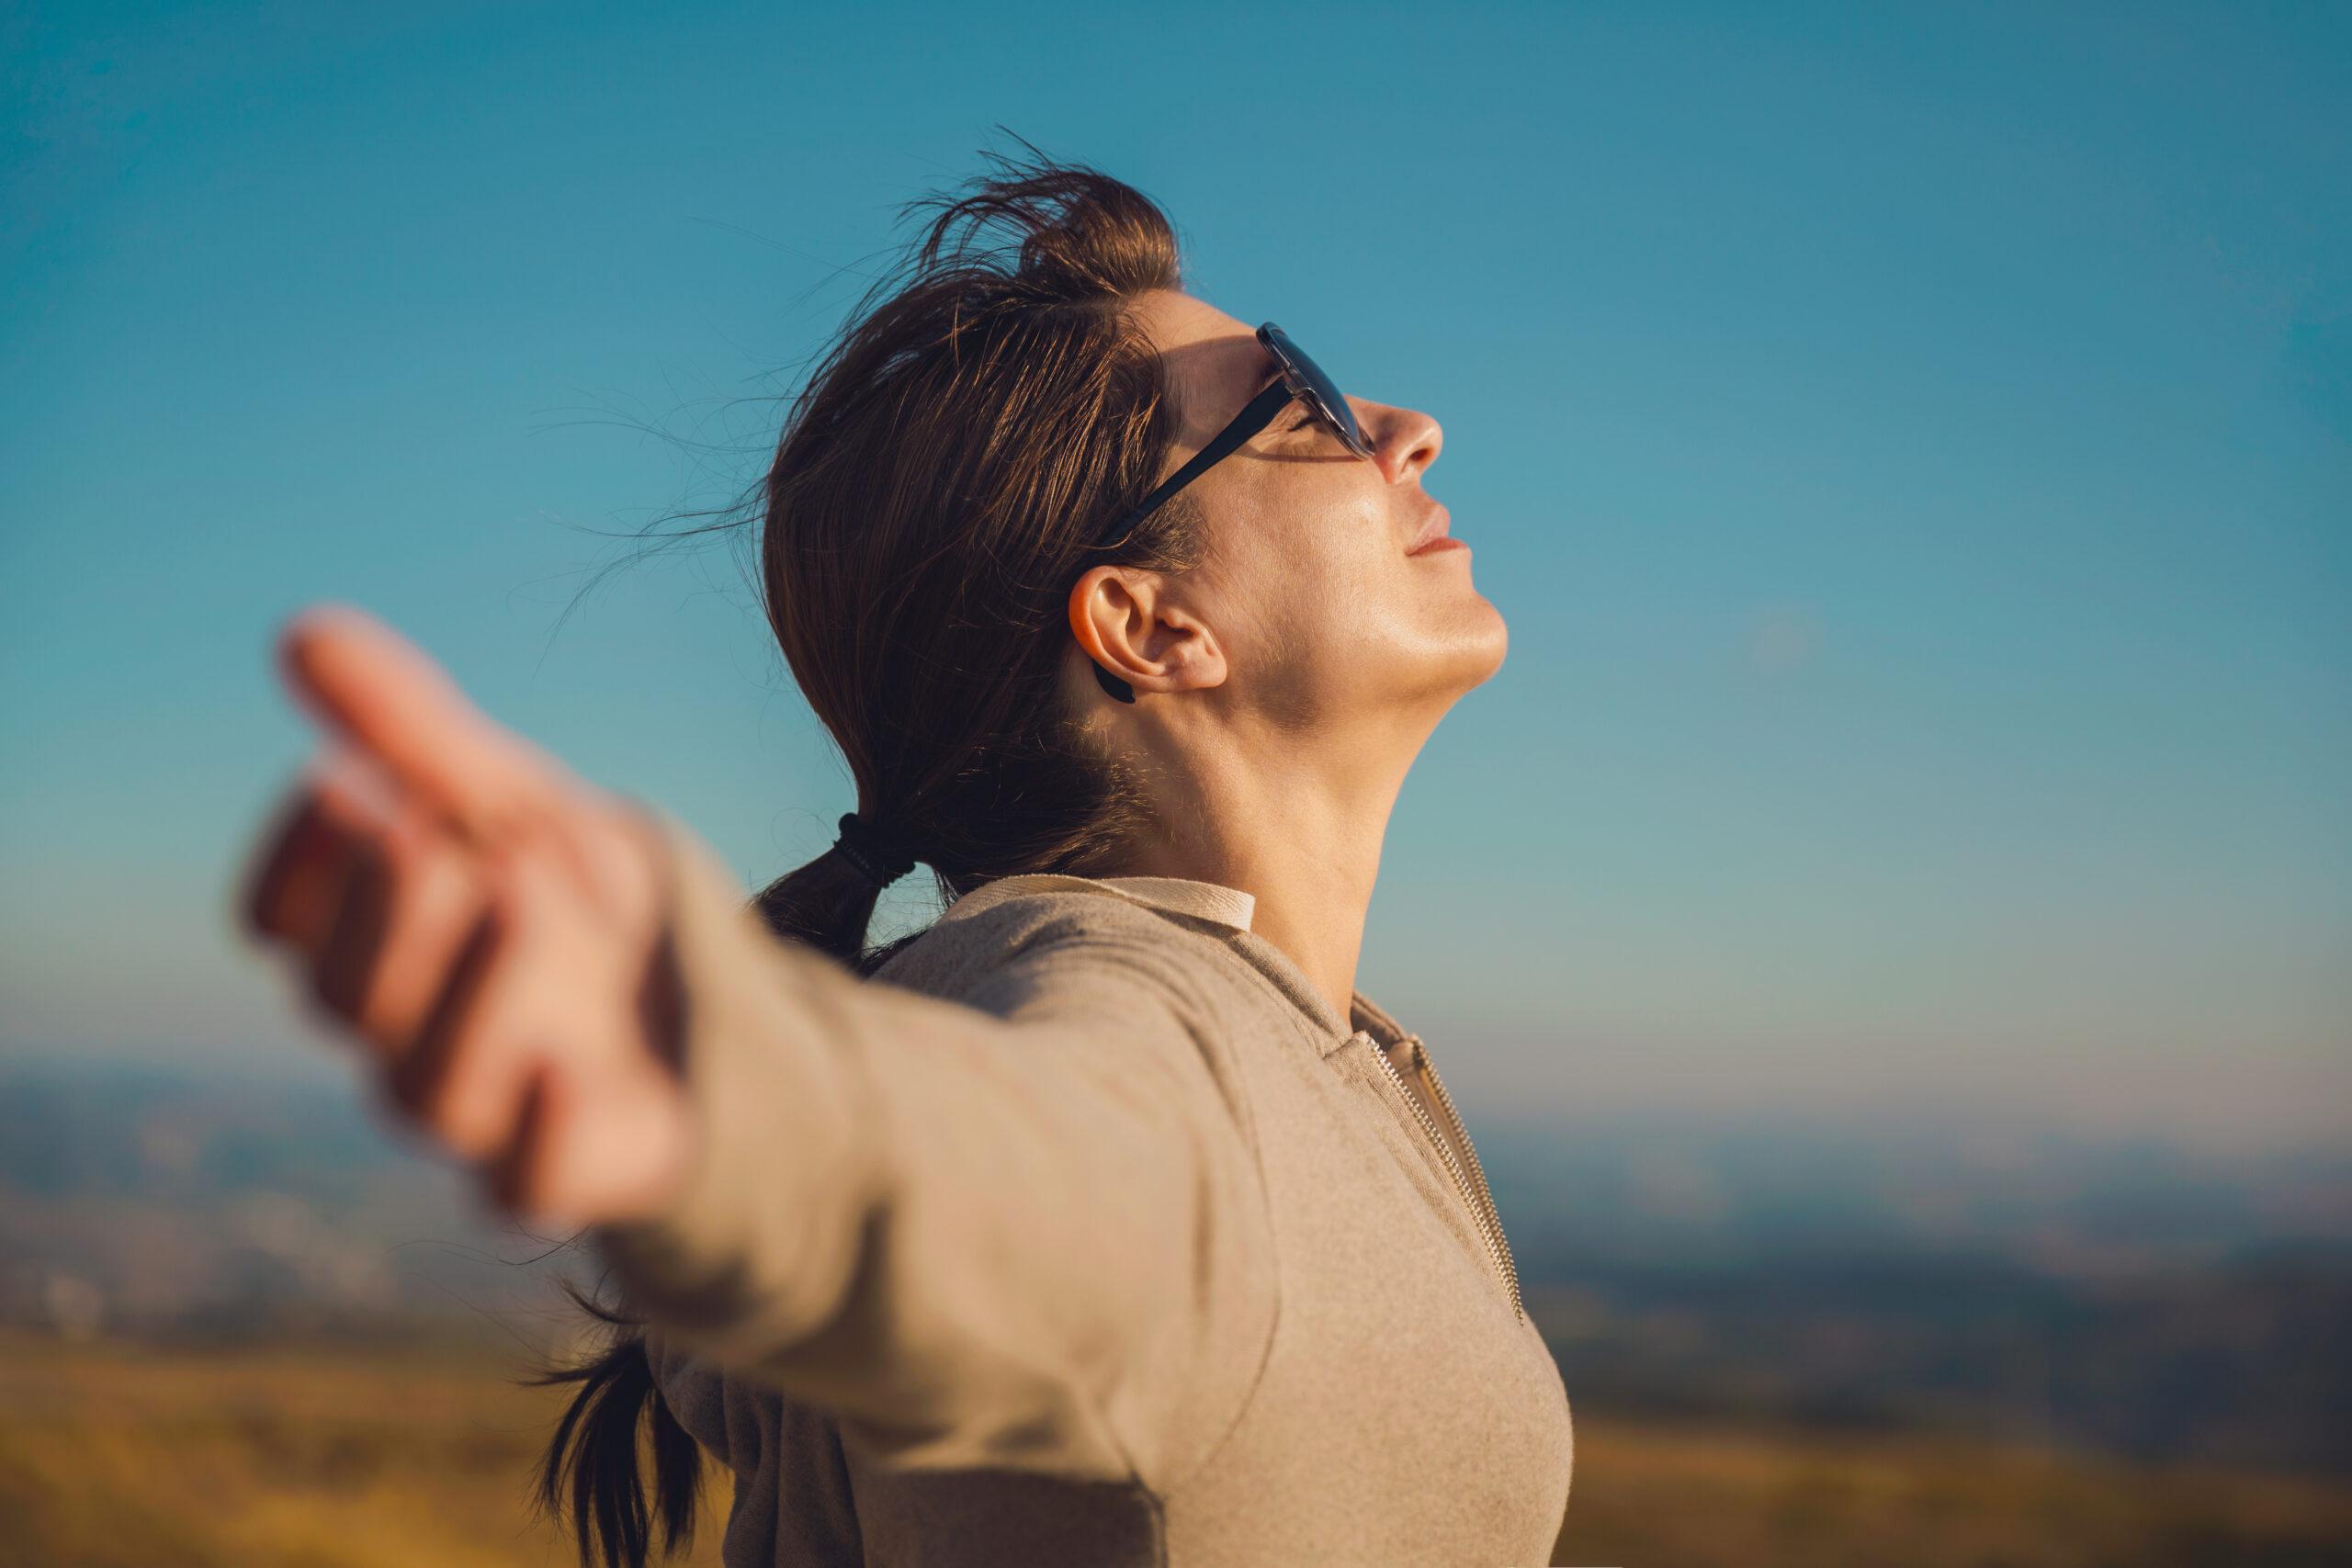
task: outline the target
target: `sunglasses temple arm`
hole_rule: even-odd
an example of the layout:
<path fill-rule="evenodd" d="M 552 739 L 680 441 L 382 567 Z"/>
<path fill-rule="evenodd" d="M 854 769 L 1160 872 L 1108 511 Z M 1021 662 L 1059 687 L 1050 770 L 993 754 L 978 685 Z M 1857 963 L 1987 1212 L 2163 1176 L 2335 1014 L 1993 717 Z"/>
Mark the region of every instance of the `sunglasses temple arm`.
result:
<path fill-rule="evenodd" d="M 1215 464 L 1224 459 L 1266 427 L 1296 397 L 1284 379 L 1279 378 L 1252 400 L 1210 443 L 1110 528 L 1094 547 L 1104 550 L 1124 543 L 1137 525 Z"/>
<path fill-rule="evenodd" d="M 1198 477 L 1264 429 L 1296 396 L 1282 377 L 1255 397 L 1210 443 L 1152 492 L 1133 511 L 1120 519 L 1095 547 L 1106 549 L 1125 543 L 1140 524 Z M 1123 704 L 1133 705 L 1137 699 L 1131 684 L 1097 663 L 1093 667 L 1096 680 L 1105 694 Z"/>

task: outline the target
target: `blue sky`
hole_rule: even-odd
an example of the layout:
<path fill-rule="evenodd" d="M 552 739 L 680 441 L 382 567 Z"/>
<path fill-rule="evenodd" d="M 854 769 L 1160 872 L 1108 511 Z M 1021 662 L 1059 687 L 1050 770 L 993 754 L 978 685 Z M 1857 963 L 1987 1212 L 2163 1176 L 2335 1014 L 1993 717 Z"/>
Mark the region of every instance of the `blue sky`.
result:
<path fill-rule="evenodd" d="M 666 556 L 590 583 L 616 531 L 727 497 L 753 474 L 793 371 L 838 321 L 902 200 L 969 171 L 998 124 L 1142 185 L 1178 217 L 1199 291 L 1240 316 L 1280 319 L 1352 389 L 1436 412 L 1449 437 L 1432 480 L 1514 631 L 1510 665 L 1441 729 L 1397 815 L 1363 979 L 1437 1041 L 1465 1100 L 1527 1110 L 1947 1111 L 2271 1142 L 2352 1130 L 2352 17 L 2339 7 L 1192 7 L 32 6 L 0 23 L 9 113 L 0 231 L 0 1052 L 294 1064 L 299 1029 L 223 917 L 242 846 L 305 743 L 268 682 L 272 627 L 314 597 L 368 604 L 444 656 L 487 705 L 603 781 L 667 803 L 754 882 L 815 853 L 848 795 L 721 548 Z"/>

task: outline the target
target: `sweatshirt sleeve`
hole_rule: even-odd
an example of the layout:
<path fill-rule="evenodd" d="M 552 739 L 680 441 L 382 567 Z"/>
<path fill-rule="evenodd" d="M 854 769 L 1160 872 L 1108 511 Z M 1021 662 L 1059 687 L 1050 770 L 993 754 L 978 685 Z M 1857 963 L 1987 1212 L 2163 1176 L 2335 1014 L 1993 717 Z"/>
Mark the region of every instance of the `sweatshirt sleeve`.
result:
<path fill-rule="evenodd" d="M 605 1230 L 598 1238 L 634 1309 L 739 1371 L 839 1416 L 846 1434 L 894 1464 L 999 1467 L 1167 1488 L 1208 1458 L 1246 1403 L 1272 1335 L 1277 1292 L 1272 1237 L 1246 1105 L 1201 965 L 1174 952 L 1190 939 L 1147 913 L 1118 908 L 1001 942 L 976 941 L 963 1004 L 860 982 L 821 956 L 773 941 L 692 842 L 679 845 L 674 934 L 686 1002 L 686 1084 L 701 1126 L 697 1162 L 684 1193 L 658 1221 Z"/>

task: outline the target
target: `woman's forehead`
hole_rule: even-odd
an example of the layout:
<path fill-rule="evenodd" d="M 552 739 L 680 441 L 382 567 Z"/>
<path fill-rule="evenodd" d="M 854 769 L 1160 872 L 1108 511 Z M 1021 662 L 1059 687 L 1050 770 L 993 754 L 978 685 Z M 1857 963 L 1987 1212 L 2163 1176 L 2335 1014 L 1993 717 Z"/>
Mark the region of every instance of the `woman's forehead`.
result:
<path fill-rule="evenodd" d="M 1141 302 L 1139 313 L 1147 332 L 1164 360 L 1169 388 L 1183 415 L 1187 439 L 1196 434 L 1192 427 L 1204 425 L 1213 433 L 1245 404 L 1266 381 L 1269 361 L 1251 327 L 1204 300 L 1176 291 L 1155 291 Z"/>

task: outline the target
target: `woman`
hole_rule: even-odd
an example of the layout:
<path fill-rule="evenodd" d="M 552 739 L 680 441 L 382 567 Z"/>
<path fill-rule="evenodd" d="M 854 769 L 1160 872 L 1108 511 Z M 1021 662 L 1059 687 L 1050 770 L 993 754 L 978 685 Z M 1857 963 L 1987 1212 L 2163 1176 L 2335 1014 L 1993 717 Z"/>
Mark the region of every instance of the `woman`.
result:
<path fill-rule="evenodd" d="M 765 487 L 762 567 L 772 622 L 796 678 L 845 754 L 859 796 L 837 845 L 761 896 L 755 922 L 688 840 L 582 783 L 473 712 L 423 655 L 349 611 L 312 614 L 285 641 L 288 678 L 343 742 L 295 799 L 254 879 L 252 920 L 299 955 L 319 999 L 372 1048 L 395 1101 L 521 1213 L 593 1230 L 649 1340 L 626 1339 L 587 1371 L 547 1474 L 610 1563 L 644 1561 L 651 1531 L 637 1466 L 640 1411 L 652 1414 L 658 1512 L 673 1542 L 692 1522 L 695 1438 L 737 1472 L 728 1563 L 1536 1563 L 1547 1556 L 1568 1488 L 1572 1435 L 1557 1371 L 1526 1316 L 1476 1159 L 1419 1042 L 1353 989 L 1385 821 L 1410 762 L 1444 711 L 1499 666 L 1506 633 L 1421 480 L 1442 441 L 1428 416 L 1340 395 L 1295 344 L 1183 294 L 1168 220 L 1139 193 L 1090 170 L 1035 164 L 942 201 L 899 274 L 872 296 L 795 404 Z M 878 889 L 920 862 L 956 900 L 928 932 L 879 953 L 865 938 Z"/>

